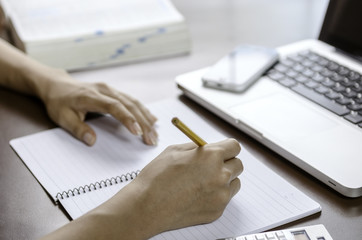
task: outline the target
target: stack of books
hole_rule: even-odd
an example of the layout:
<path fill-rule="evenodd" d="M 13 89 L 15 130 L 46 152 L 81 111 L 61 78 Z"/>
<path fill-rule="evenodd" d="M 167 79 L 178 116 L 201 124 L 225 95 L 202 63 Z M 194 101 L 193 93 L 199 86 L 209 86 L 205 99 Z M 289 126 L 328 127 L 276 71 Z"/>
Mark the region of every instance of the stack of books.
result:
<path fill-rule="evenodd" d="M 12 36 L 16 46 L 37 60 L 51 66 L 71 70 L 75 70 L 130 62 L 190 52 L 191 44 L 189 33 L 184 18 L 172 4 L 169 0 L 79 0 L 75 1 L 71 0 L 31 0 L 0 0 L 10 23 Z"/>

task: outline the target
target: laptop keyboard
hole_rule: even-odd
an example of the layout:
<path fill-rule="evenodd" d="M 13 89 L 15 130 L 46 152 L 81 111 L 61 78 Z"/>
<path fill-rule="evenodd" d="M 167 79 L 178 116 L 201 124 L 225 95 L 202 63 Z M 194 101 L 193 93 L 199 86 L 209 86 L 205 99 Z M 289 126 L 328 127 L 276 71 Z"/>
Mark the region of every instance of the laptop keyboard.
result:
<path fill-rule="evenodd" d="M 362 78 L 361 74 L 351 70 L 346 67 L 319 55 L 311 51 L 303 51 L 281 60 L 267 73 L 268 77 L 297 93 L 318 104 L 349 121 L 350 122 L 357 125 L 362 128 Z"/>

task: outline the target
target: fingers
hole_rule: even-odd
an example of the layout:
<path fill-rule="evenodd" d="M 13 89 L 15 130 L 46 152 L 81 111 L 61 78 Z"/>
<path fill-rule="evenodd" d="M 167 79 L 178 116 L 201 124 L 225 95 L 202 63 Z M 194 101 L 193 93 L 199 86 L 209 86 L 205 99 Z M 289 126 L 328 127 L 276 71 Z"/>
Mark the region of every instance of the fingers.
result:
<path fill-rule="evenodd" d="M 90 146 L 91 146 L 95 143 L 96 139 L 96 135 L 93 129 L 88 125 L 84 122 L 83 122 L 81 117 L 74 112 L 70 110 L 69 111 L 62 114 L 62 118 L 58 120 L 58 124 L 69 132 L 75 137 L 86 144 Z"/>
<path fill-rule="evenodd" d="M 137 101 L 110 88 L 103 84 L 96 84 L 100 93 L 87 96 L 79 99 L 77 108 L 78 108 L 84 111 L 92 111 L 110 114 L 125 125 L 128 130 L 133 134 L 138 135 L 142 135 L 145 143 L 151 145 L 156 145 L 158 137 L 157 132 L 154 130 L 153 125 L 157 118 L 152 115 L 144 106 Z"/>
<path fill-rule="evenodd" d="M 112 88 L 107 85 L 102 83 L 100 83 L 96 84 L 96 86 L 101 93 L 108 96 L 113 98 L 116 99 L 124 104 L 131 112 L 139 113 L 141 113 L 137 115 L 142 116 L 142 118 L 145 118 L 152 126 L 157 120 L 157 118 L 145 107 L 138 101 L 132 97 L 126 94 L 120 92 Z"/>
<path fill-rule="evenodd" d="M 154 130 L 153 126 L 155 122 L 157 119 L 140 103 L 134 99 L 124 94 L 118 93 L 119 94 L 115 96 L 119 102 L 121 102 L 126 108 L 134 117 L 137 122 L 140 126 L 142 130 L 144 141 L 148 144 L 153 145 L 157 144 L 157 140 L 158 136 L 156 131 Z"/>
<path fill-rule="evenodd" d="M 225 178 L 221 181 L 225 181 L 224 183 L 228 185 L 230 193 L 230 199 L 240 190 L 241 184 L 238 176 L 243 172 L 244 168 L 241 160 L 235 157 L 240 153 L 241 149 L 240 144 L 234 139 L 226 139 L 226 140 L 213 144 L 220 148 L 222 152 L 222 156 L 220 160 L 224 161 L 223 167 L 223 171 Z"/>
<path fill-rule="evenodd" d="M 228 181 L 231 181 L 238 177 L 243 171 L 243 165 L 240 159 L 236 158 L 235 158 L 225 161 L 224 168 L 225 166 L 226 172 L 227 170 L 230 174 L 230 180 Z"/>
<path fill-rule="evenodd" d="M 189 143 L 180 144 L 170 145 L 168 148 L 168 150 L 177 152 L 180 151 L 185 151 L 192 150 L 198 148 L 198 145 L 193 142 L 189 142 Z"/>
<path fill-rule="evenodd" d="M 230 198 L 234 197 L 237 194 L 241 187 L 241 183 L 239 178 L 235 178 L 235 179 L 231 181 L 230 186 Z"/>
<path fill-rule="evenodd" d="M 228 160 L 233 158 L 239 154 L 241 150 L 240 144 L 234 139 L 227 139 L 216 143 L 208 144 L 209 146 L 207 147 L 215 148 L 213 147 L 220 149 L 220 150 L 222 153 L 223 159 L 221 160 Z"/>

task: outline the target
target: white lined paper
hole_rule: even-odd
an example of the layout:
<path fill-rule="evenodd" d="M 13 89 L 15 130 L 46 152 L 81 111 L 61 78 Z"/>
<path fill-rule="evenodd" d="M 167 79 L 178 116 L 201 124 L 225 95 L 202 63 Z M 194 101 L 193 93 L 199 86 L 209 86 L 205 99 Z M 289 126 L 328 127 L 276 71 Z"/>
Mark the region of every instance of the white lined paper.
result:
<path fill-rule="evenodd" d="M 168 100 L 148 105 L 149 109 L 159 118 L 157 129 L 160 137 L 158 146 L 154 147 L 144 145 L 139 138 L 132 135 L 120 124 L 111 117 L 103 117 L 89 122 L 96 132 L 98 137 L 97 142 L 94 147 L 88 147 L 76 140 L 61 129 L 54 129 L 10 141 L 12 146 L 45 188 L 54 198 L 58 192 L 65 191 L 99 181 L 132 171 L 140 170 L 166 147 L 171 144 L 189 142 L 190 140 L 171 124 L 172 117 L 177 116 L 199 135 L 208 142 L 215 142 L 225 139 L 225 137 L 203 121 L 200 117 L 181 103 L 173 100 Z M 242 184 L 241 190 L 231 201 L 220 218 L 213 223 L 191 227 L 163 233 L 153 239 L 212 239 L 253 233 L 269 229 L 309 215 L 320 211 L 320 205 L 308 197 L 262 164 L 243 148 L 238 158 L 242 159 L 245 169 L 240 177 Z M 99 205 L 114 195 L 114 194 L 126 184 L 115 184 L 111 186 L 59 200 L 73 219 L 78 217 Z"/>

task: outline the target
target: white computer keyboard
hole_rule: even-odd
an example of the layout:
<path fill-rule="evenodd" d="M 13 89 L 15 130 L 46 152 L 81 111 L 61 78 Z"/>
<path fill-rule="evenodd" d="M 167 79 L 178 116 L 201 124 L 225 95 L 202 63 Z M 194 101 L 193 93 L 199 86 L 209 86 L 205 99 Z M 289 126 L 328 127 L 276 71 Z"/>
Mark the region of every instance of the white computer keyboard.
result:
<path fill-rule="evenodd" d="M 266 232 L 262 233 L 246 235 L 243 236 L 231 237 L 222 240 L 333 240 L 324 225 L 313 225 L 299 228 L 287 229 L 283 230 Z"/>

